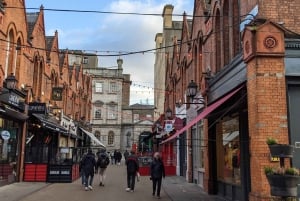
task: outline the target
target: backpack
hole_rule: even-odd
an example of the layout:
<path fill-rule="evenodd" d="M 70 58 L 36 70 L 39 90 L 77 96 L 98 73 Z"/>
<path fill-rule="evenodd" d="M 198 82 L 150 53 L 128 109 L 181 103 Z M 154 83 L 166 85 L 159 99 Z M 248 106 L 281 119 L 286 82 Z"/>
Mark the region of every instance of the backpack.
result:
<path fill-rule="evenodd" d="M 107 166 L 107 160 L 106 156 L 102 155 L 101 155 L 98 160 L 98 166 L 101 168 L 106 168 Z"/>

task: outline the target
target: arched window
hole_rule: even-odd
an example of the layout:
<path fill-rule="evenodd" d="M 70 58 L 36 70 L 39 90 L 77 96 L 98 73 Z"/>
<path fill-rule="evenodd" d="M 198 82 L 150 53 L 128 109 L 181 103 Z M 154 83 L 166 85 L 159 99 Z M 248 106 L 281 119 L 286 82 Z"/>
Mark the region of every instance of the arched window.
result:
<path fill-rule="evenodd" d="M 5 74 L 6 72 L 6 76 L 16 73 L 14 71 L 15 64 L 14 55 L 15 48 L 13 42 L 14 44 L 14 35 L 13 30 L 10 30 L 8 35 L 7 42 L 6 63 L 5 70 L 6 68 Z"/>
<path fill-rule="evenodd" d="M 20 78 L 20 69 L 21 67 L 20 68 L 21 63 L 20 65 L 21 59 L 21 40 L 19 37 L 17 41 L 16 56 L 16 63 L 15 76 L 18 81 Z"/>
<path fill-rule="evenodd" d="M 221 61 L 221 29 L 222 29 L 221 26 L 220 19 L 221 21 L 220 12 L 219 10 L 216 11 L 215 26 L 215 34 L 216 32 L 215 41 L 216 53 L 215 68 L 215 72 L 219 72 L 221 69 L 222 62 Z"/>
<path fill-rule="evenodd" d="M 233 15 L 229 13 L 229 4 L 228 0 L 225 0 L 223 6 L 223 43 L 223 47 L 224 65 L 225 65 L 229 63 L 231 58 L 230 59 L 231 50 L 230 46 L 232 45 L 229 38 L 230 32 L 232 28 L 232 21 L 231 19 L 235 16 L 231 16 Z"/>
<path fill-rule="evenodd" d="M 108 145 L 113 145 L 114 143 L 114 132 L 112 131 L 111 130 L 108 134 Z"/>

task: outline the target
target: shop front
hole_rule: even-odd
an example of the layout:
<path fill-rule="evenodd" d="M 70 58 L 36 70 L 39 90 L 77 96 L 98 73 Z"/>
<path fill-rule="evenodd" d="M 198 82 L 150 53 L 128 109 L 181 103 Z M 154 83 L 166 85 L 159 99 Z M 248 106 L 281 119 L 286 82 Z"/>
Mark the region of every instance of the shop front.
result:
<path fill-rule="evenodd" d="M 240 92 L 233 97 L 226 103 L 212 113 L 209 117 L 209 125 L 214 125 L 210 127 L 208 138 L 209 140 L 209 167 L 211 167 L 210 177 L 211 185 L 215 187 L 212 191 L 229 200 L 247 200 L 247 196 L 249 192 L 250 184 L 250 168 L 248 131 L 247 110 L 247 105 L 245 99 L 246 93 Z"/>
<path fill-rule="evenodd" d="M 28 123 L 28 128 L 26 144 L 24 177 L 24 181 L 55 182 L 71 182 L 79 177 L 78 165 L 79 157 L 76 148 L 76 141 L 77 137 L 64 127 L 60 125 L 60 122 L 55 118 L 46 112 L 46 107 L 45 103 L 31 103 L 29 108 L 30 116 Z"/>
<path fill-rule="evenodd" d="M 0 98 L 0 186 L 8 184 L 17 181 L 19 181 L 22 176 L 22 151 L 24 148 L 22 144 L 23 135 L 25 135 L 24 129 L 25 127 L 25 122 L 28 117 L 25 113 L 25 100 L 26 94 L 23 93 L 15 89 L 9 89 L 5 87 L 1 89 Z"/>

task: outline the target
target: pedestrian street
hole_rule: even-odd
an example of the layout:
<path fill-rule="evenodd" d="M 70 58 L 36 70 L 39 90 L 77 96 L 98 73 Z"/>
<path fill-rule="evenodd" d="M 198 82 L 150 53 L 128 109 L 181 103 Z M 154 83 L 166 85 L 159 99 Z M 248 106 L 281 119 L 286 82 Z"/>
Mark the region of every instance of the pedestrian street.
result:
<path fill-rule="evenodd" d="M 38 191 L 21 199 L 21 201 L 88 201 L 116 201 L 120 200 L 125 201 L 145 201 L 156 200 L 158 199 L 152 196 L 152 183 L 148 176 L 141 176 L 140 181 L 136 183 L 134 192 L 126 192 L 127 183 L 126 166 L 123 164 L 119 166 L 117 165 L 109 165 L 107 169 L 106 178 L 103 188 L 99 186 L 99 175 L 97 174 L 95 175 L 93 185 L 93 190 L 89 191 L 85 191 L 84 187 L 81 184 L 81 178 L 72 183 L 54 183 L 45 187 Z M 167 195 L 162 188 L 160 200 L 165 201 L 171 200 Z"/>

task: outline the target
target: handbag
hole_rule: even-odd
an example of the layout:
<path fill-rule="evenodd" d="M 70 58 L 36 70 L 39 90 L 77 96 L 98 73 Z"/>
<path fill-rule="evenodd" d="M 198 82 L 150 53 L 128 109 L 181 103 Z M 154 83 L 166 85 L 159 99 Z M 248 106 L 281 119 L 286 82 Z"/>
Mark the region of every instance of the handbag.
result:
<path fill-rule="evenodd" d="M 138 172 L 136 173 L 137 181 L 138 183 L 140 180 L 140 173 Z"/>

